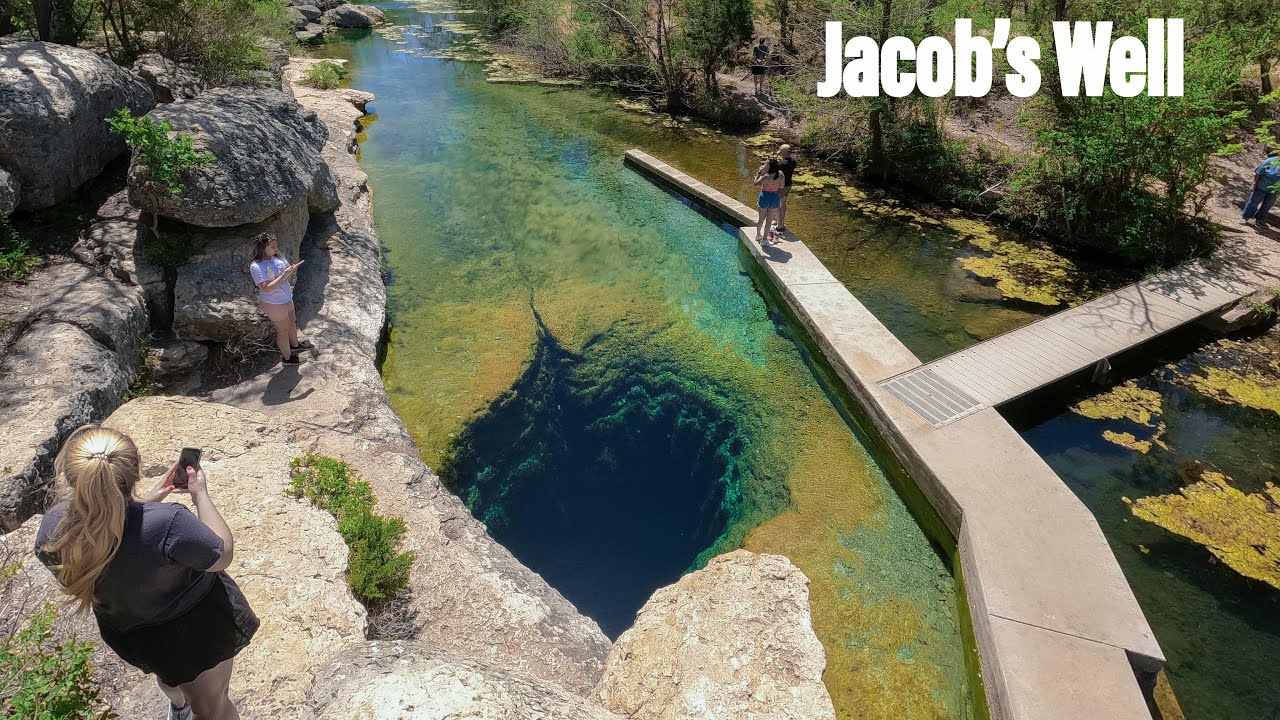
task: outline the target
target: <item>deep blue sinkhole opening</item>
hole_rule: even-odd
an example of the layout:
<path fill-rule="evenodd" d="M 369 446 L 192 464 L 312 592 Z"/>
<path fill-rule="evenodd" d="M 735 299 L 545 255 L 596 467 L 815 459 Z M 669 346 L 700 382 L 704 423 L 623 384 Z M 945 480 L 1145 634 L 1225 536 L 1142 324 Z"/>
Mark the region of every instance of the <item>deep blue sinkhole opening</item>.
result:
<path fill-rule="evenodd" d="M 464 429 L 452 446 L 441 473 L 446 483 L 488 527 L 491 535 L 615 639 L 633 623 L 635 614 L 655 590 L 678 579 L 726 530 L 737 502 L 737 460 L 743 449 L 735 422 L 711 396 L 691 391 L 689 384 L 667 372 L 648 370 L 604 337 L 588 344 L 581 356 L 567 351 L 543 328 L 534 358 L 517 383 Z"/>

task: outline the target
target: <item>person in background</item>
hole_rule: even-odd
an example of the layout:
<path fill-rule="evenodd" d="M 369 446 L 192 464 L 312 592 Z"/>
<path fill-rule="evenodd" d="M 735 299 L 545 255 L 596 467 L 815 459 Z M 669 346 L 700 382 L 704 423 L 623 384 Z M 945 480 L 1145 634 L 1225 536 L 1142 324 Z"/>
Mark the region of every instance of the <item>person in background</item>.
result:
<path fill-rule="evenodd" d="M 793 181 L 793 174 L 797 165 L 796 161 L 792 155 L 792 150 L 790 144 L 782 144 L 779 149 L 780 161 L 779 166 L 785 177 L 785 183 L 780 192 L 780 206 L 778 212 L 778 220 L 776 230 L 780 232 L 787 230 L 785 224 L 789 194 Z"/>
<path fill-rule="evenodd" d="M 1255 218 L 1257 227 L 1264 228 L 1268 226 L 1267 213 L 1274 204 L 1278 193 L 1280 193 L 1280 151 L 1274 151 L 1255 168 L 1250 194 L 1245 203 L 1241 221 L 1242 225 Z"/>
<path fill-rule="evenodd" d="M 756 239 L 764 248 L 776 244 L 776 235 L 770 224 L 777 219 L 777 210 L 780 204 L 780 191 L 785 185 L 785 178 L 780 169 L 778 158 L 769 158 L 757 171 L 753 179 L 753 184 L 762 186 L 756 204 L 759 208 Z"/>
<path fill-rule="evenodd" d="M 753 76 L 755 93 L 759 95 L 763 93 L 765 85 L 767 66 L 769 61 L 770 53 L 765 37 L 759 37 L 757 45 L 752 48 L 752 59 L 751 72 Z"/>
<path fill-rule="evenodd" d="M 303 261 L 291 264 L 279 254 L 278 242 L 271 233 L 262 233 L 254 238 L 253 253 L 250 271 L 253 280 L 259 290 L 259 306 L 275 326 L 277 345 L 282 355 L 283 365 L 297 365 L 301 363 L 298 351 L 314 349 L 314 345 L 310 341 L 299 340 L 296 313 L 289 282 Z"/>
<path fill-rule="evenodd" d="M 168 719 L 235 720 L 240 717 L 228 694 L 234 656 L 250 643 L 260 624 L 237 585 L 224 571 L 234 559 L 234 538 L 209 494 L 203 469 L 189 466 L 184 489 L 174 487 L 177 462 L 150 492 L 134 493 L 141 476 L 141 459 L 135 443 L 121 432 L 97 426 L 84 426 L 71 435 L 56 458 L 55 469 L 65 499 L 46 511 L 34 542 L 37 556 L 50 569 L 81 612 L 93 610 L 103 642 L 129 664 L 156 676 L 159 687 L 169 700 Z M 160 502 L 171 493 L 189 493 L 197 512 L 193 514 L 181 504 Z"/>

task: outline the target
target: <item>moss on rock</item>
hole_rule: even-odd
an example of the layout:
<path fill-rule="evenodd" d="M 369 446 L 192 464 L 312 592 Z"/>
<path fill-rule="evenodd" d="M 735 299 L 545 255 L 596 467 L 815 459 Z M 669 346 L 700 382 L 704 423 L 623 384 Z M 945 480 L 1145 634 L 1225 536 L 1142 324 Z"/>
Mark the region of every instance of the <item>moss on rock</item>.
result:
<path fill-rule="evenodd" d="M 1200 480 L 1173 494 L 1143 498 L 1136 501 L 1124 498 L 1133 515 L 1204 546 L 1241 575 L 1265 582 L 1280 590 L 1280 489 L 1268 481 L 1261 492 L 1247 494 L 1232 486 L 1230 478 L 1219 472 L 1205 471 Z"/>

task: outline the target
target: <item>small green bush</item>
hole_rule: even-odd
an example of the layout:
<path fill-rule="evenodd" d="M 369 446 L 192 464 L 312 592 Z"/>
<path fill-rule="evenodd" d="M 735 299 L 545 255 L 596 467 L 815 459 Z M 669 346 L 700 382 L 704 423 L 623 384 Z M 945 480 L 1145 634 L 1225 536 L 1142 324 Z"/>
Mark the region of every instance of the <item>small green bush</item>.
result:
<path fill-rule="evenodd" d="M 146 240 L 143 250 L 144 254 L 148 261 L 159 267 L 167 269 L 175 269 L 189 263 L 196 254 L 197 250 L 189 235 L 181 232 L 167 232 L 163 235 L 154 234 Z"/>
<path fill-rule="evenodd" d="M 97 709 L 100 691 L 93 681 L 90 661 L 94 646 L 88 641 L 69 640 L 61 643 L 52 642 L 56 610 L 52 604 L 47 604 L 30 618 L 27 626 L 0 644 L 0 716 L 28 720 L 105 720 L 118 717 L 108 709 Z"/>
<path fill-rule="evenodd" d="M 196 150 L 189 135 L 178 133 L 171 139 L 172 125 L 167 121 L 158 123 L 148 117 L 134 117 L 129 107 L 124 107 L 107 120 L 112 132 L 123 136 L 142 164 L 150 170 L 153 180 L 167 187 L 170 192 L 176 194 L 182 191 L 177 182 L 183 173 L 192 168 L 212 162 L 216 159 L 210 152 Z"/>
<path fill-rule="evenodd" d="M 346 71 L 340 64 L 329 61 L 323 61 L 313 66 L 305 72 L 300 81 L 303 85 L 325 90 L 337 88 Z"/>
<path fill-rule="evenodd" d="M 0 281 L 12 281 L 19 280 L 31 271 L 40 261 L 31 253 L 28 242 L 13 226 L 7 216 L 0 215 Z"/>
<path fill-rule="evenodd" d="M 364 481 L 344 462 L 318 454 L 309 454 L 292 461 L 290 465 L 292 478 L 288 493 L 295 497 L 305 497 L 318 507 L 331 513 L 338 521 L 339 532 L 350 549 L 347 578 L 354 595 L 363 602 L 374 607 L 392 599 L 401 591 L 408 587 L 410 572 L 414 557 L 411 552 L 397 552 L 407 528 L 402 519 L 383 517 L 375 512 L 376 499 L 368 482 Z"/>

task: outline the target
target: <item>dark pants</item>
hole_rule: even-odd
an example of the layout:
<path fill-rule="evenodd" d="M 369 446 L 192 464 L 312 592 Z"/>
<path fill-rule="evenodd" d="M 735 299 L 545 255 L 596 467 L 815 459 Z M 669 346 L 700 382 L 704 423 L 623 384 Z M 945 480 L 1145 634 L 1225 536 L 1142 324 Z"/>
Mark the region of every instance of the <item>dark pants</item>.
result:
<path fill-rule="evenodd" d="M 1266 224 L 1266 215 L 1275 202 L 1277 193 L 1264 191 L 1261 189 L 1255 189 L 1251 193 L 1244 206 L 1243 219 L 1246 220 L 1257 217 L 1259 223 Z"/>

